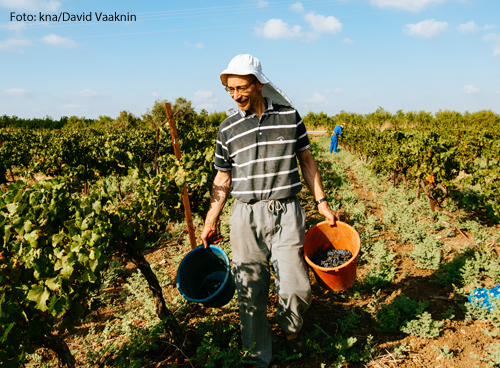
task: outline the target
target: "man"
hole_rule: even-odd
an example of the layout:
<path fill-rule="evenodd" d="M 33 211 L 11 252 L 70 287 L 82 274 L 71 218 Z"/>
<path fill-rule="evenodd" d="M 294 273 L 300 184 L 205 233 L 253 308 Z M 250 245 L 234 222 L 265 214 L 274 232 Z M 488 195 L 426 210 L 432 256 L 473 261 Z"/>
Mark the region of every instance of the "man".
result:
<path fill-rule="evenodd" d="M 305 126 L 287 96 L 269 81 L 263 73 L 259 60 L 251 55 L 237 55 L 220 75 L 221 81 L 240 109 L 221 123 L 217 140 L 214 165 L 218 172 L 214 180 L 211 202 L 202 234 L 203 243 L 207 248 L 207 239 L 211 233 L 216 233 L 219 217 L 230 191 L 235 200 L 230 221 L 230 238 L 238 296 L 241 329 L 243 345 L 248 348 L 254 344 L 254 366 L 267 368 L 272 358 L 272 334 L 267 318 L 267 307 L 270 279 L 270 260 L 276 273 L 276 290 L 279 297 L 279 304 L 276 315 L 277 322 L 285 334 L 288 354 L 299 353 L 306 343 L 300 333 L 303 323 L 303 314 L 311 303 L 311 291 L 306 263 L 303 258 L 303 245 L 305 237 L 305 215 L 295 195 L 302 189 L 297 164 L 298 157 L 304 179 L 313 194 L 320 213 L 334 227 L 337 217 L 329 206 L 322 188 L 321 178 L 314 159 L 309 152 L 310 145 Z"/>
<path fill-rule="evenodd" d="M 340 136 L 345 125 L 346 124 L 340 124 L 342 125 L 337 125 L 334 129 L 333 133 L 331 137 L 330 153 L 332 153 L 332 151 L 336 153 L 340 152 L 339 151 L 337 147 L 338 145 L 338 139 Z"/>

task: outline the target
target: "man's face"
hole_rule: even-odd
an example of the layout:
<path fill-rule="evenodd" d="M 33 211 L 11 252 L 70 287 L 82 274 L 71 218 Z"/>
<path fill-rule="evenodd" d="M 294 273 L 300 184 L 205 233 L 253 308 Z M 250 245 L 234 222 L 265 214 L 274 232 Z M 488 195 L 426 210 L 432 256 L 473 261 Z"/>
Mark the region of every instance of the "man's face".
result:
<path fill-rule="evenodd" d="M 227 87 L 235 91 L 230 95 L 235 101 L 240 109 L 243 111 L 256 112 L 259 105 L 262 101 L 262 96 L 261 92 L 263 85 L 258 81 L 254 75 L 229 75 L 227 78 Z M 240 92 L 239 90 L 246 88 L 244 87 L 249 87 Z"/>

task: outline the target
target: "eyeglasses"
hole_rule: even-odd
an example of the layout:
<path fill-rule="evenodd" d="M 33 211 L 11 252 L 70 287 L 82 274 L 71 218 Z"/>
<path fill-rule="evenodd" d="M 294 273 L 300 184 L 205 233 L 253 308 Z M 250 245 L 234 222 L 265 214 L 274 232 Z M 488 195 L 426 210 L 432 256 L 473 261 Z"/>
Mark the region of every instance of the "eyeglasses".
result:
<path fill-rule="evenodd" d="M 251 83 L 246 86 L 230 87 L 226 86 L 225 89 L 229 94 L 233 95 L 236 90 L 239 94 L 247 92 L 247 91 L 252 84 L 256 82 L 257 79 L 254 79 Z"/>

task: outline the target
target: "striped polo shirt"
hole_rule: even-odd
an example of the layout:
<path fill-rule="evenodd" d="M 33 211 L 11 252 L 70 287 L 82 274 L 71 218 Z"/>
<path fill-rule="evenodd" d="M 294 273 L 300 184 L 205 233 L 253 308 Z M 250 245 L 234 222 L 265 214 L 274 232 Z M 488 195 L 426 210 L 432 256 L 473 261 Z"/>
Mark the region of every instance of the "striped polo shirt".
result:
<path fill-rule="evenodd" d="M 231 171 L 232 184 L 231 193 L 234 198 L 247 203 L 261 200 L 284 199 L 297 194 L 301 189 L 301 183 L 298 169 L 296 153 L 310 148 L 310 144 L 305 126 L 297 111 L 291 107 L 274 104 L 267 98 L 267 107 L 262 116 L 260 122 L 255 114 L 239 110 L 221 123 L 216 144 L 214 166 L 218 171 Z"/>

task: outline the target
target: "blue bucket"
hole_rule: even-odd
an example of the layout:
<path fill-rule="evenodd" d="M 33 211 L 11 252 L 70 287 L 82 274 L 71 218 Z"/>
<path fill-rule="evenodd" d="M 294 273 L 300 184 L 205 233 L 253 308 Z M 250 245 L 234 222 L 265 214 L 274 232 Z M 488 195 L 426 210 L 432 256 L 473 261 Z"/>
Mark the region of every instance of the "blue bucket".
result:
<path fill-rule="evenodd" d="M 235 282 L 234 277 L 231 272 L 231 265 L 226 253 L 220 248 L 214 245 L 210 245 L 206 250 L 203 246 L 199 246 L 190 251 L 182 260 L 178 269 L 176 281 L 178 289 L 183 298 L 189 301 L 203 304 L 206 307 L 221 307 L 227 304 L 233 298 L 235 291 Z"/>

